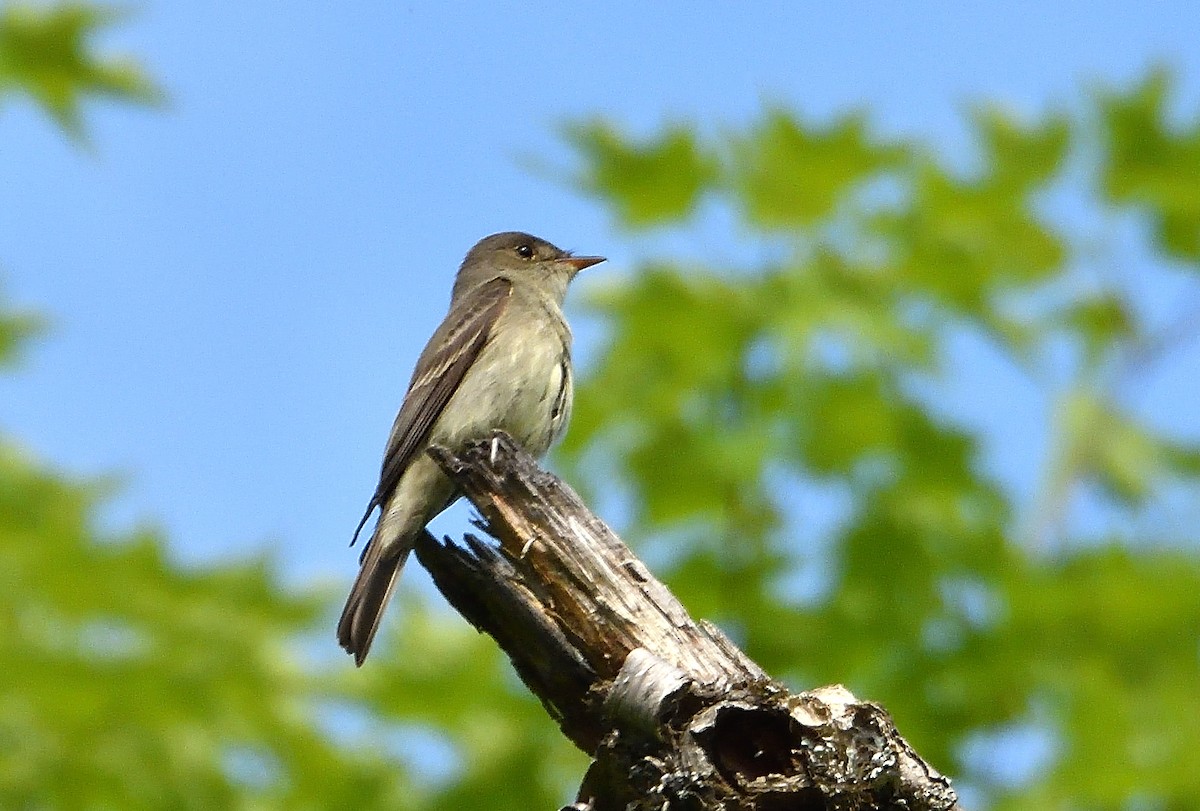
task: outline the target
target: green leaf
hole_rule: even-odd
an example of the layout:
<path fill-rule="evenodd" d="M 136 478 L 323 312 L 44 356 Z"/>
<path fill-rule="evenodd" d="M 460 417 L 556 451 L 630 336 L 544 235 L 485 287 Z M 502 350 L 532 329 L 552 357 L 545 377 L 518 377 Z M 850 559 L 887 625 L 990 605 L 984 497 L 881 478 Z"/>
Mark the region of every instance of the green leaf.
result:
<path fill-rule="evenodd" d="M 704 154 L 694 133 L 688 127 L 678 126 L 668 128 L 658 137 L 637 142 L 621 134 L 602 121 L 570 125 L 565 132 L 567 140 L 580 152 L 586 167 L 578 181 L 584 190 L 607 200 L 622 223 L 632 228 L 644 228 L 668 223 L 684 218 L 695 210 L 701 195 L 717 176 L 717 165 L 714 159 Z"/>
<path fill-rule="evenodd" d="M 990 182 L 974 183 L 956 180 L 939 168 L 928 164 L 916 174 L 912 198 L 903 212 L 880 215 L 873 222 L 890 240 L 895 252 L 893 260 L 900 282 L 917 295 L 929 295 L 944 305 L 977 318 L 987 318 L 994 297 L 1003 292 L 1024 288 L 1052 277 L 1064 259 L 1065 249 L 1059 237 L 1034 215 L 1024 194 L 1015 194 L 1007 185 Z"/>
<path fill-rule="evenodd" d="M 986 183 L 1010 193 L 1022 193 L 1046 184 L 1060 171 L 1070 145 L 1070 122 L 1063 114 L 1049 115 L 1044 120 L 1027 124 L 1017 119 L 998 106 L 989 106 L 974 111 L 973 120 L 984 148 Z"/>
<path fill-rule="evenodd" d="M 805 424 L 802 433 L 803 456 L 808 466 L 819 475 L 851 474 L 858 463 L 873 456 L 880 459 L 892 457 L 901 436 L 897 413 L 891 404 L 896 393 L 887 391 L 885 383 L 876 375 L 862 375 L 853 377 L 812 378 L 806 390 Z"/>
<path fill-rule="evenodd" d="M 146 105 L 162 103 L 163 95 L 136 62 L 128 58 L 97 55 L 91 40 L 98 32 L 122 20 L 125 15 L 110 8 L 84 3 L 59 3 L 48 7 L 16 3 L 0 10 L 0 100 L 8 93 L 19 91 L 29 95 L 68 133 L 76 138 L 84 136 L 84 128 L 80 110 L 82 101 L 89 97 L 106 97 L 125 102 Z"/>
<path fill-rule="evenodd" d="M 1064 327 L 1080 340 L 1086 354 L 1089 366 L 1096 367 L 1114 348 L 1123 347 L 1138 331 L 1134 313 L 1125 298 L 1119 294 L 1109 292 L 1086 297 L 1068 306 L 1059 316 Z"/>
<path fill-rule="evenodd" d="M 1200 186 L 1200 117 L 1186 124 L 1173 127 L 1168 124 L 1167 98 L 1171 87 L 1169 73 L 1160 70 L 1153 73 L 1139 86 L 1124 95 L 1110 93 L 1102 99 L 1102 111 L 1108 154 L 1102 177 L 1105 192 L 1113 202 L 1138 205 L 1146 211 L 1154 224 L 1155 237 L 1162 251 L 1194 263 L 1200 262 L 1200 196 L 1195 192 Z"/>
<path fill-rule="evenodd" d="M 1093 390 L 1085 388 L 1072 391 L 1061 400 L 1058 409 L 1059 443 L 1050 466 L 1052 481 L 1092 480 L 1115 499 L 1127 505 L 1142 505 L 1158 487 L 1177 474 L 1189 475 L 1195 463 L 1195 448 L 1158 435 L 1115 404 L 1107 401 Z"/>
<path fill-rule="evenodd" d="M 773 110 L 747 134 L 734 140 L 730 173 L 732 182 L 745 207 L 747 218 L 754 226 L 773 229 L 785 229 L 805 226 L 830 215 L 838 204 L 864 183 L 895 164 L 901 153 L 896 147 L 877 143 L 867 134 L 864 117 L 851 114 L 824 128 L 807 127 L 783 110 Z"/>

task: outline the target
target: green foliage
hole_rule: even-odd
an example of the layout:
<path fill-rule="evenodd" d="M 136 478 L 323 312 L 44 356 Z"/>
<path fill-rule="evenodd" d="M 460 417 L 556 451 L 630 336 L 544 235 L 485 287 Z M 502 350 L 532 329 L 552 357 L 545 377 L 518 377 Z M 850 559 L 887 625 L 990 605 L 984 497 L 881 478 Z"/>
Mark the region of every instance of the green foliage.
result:
<path fill-rule="evenodd" d="M 1200 195 L 1196 191 L 1200 186 L 1200 119 L 1173 129 L 1168 123 L 1167 96 L 1170 85 L 1168 73 L 1161 70 L 1150 75 L 1138 89 L 1127 95 L 1110 94 L 1102 100 L 1101 113 L 1105 127 L 1107 161 L 1101 176 L 1105 193 L 1113 202 L 1139 204 L 1153 223 L 1155 240 L 1164 252 L 1193 263 L 1200 261 Z"/>
<path fill-rule="evenodd" d="M 283 594 L 261 560 L 227 565 L 201 572 L 183 571 L 165 559 L 161 540 L 148 531 L 117 538 L 101 538 L 93 525 L 97 489 L 72 483 L 39 467 L 6 442 L 0 445 L 0 628 L 0 745 L 6 753 L 0 772 L 0 805 L 10 808 L 55 807 L 189 808 L 246 807 L 256 798 L 287 796 L 291 789 L 272 779 L 267 787 L 238 784 L 225 765 L 238 752 L 255 752 L 294 785 L 304 782 L 307 761 L 338 760 L 338 753 L 319 739 L 302 713 L 306 675 L 288 648 L 288 638 L 320 616 L 321 601 Z"/>
<path fill-rule="evenodd" d="M 651 182 L 655 199 L 710 199 L 772 247 L 759 264 L 712 267 L 654 258 L 629 279 L 601 287 L 589 305 L 610 327 L 607 351 L 578 385 L 574 422 L 560 455 L 572 479 L 595 493 L 622 483 L 627 537 L 669 554 L 663 573 L 692 610 L 724 623 L 768 670 L 804 686 L 837 681 L 886 705 L 921 752 L 1004 808 L 1191 807 L 1200 799 L 1200 716 L 1195 712 L 1200 576 L 1195 533 L 1161 513 L 1167 487 L 1199 494 L 1200 446 L 1147 425 L 1122 397 L 1147 351 L 1170 349 L 1146 324 L 1132 295 L 1147 273 L 1172 274 L 1180 259 L 1196 270 L 1195 238 L 1200 234 L 1200 123 L 1168 126 L 1166 76 L 1158 73 L 1129 92 L 1102 95 L 1095 114 L 1054 113 L 1026 122 L 985 106 L 973 115 L 978 151 L 967 173 L 932 158 L 933 148 L 889 143 L 871 136 L 862 114 L 817 127 L 776 108 L 739 133 L 685 142 L 712 167 L 679 180 L 630 159 L 641 147 L 609 141 L 603 159 L 607 184 L 588 184 L 623 225 L 683 229 L 694 225 L 695 206 L 633 211 Z M 989 477 L 988 435 L 949 420 L 937 403 L 954 370 L 949 345 L 962 334 L 979 337 L 1056 401 L 1040 493 L 1027 503 Z M 1041 200 L 1065 188 L 1104 220 L 1115 206 L 1133 205 L 1152 224 L 1146 266 L 1115 275 L 1095 248 L 1104 236 L 1065 227 L 1042 214 Z M 1083 487 L 1131 526 L 1167 526 L 1166 539 L 1078 536 L 1073 494 Z M 1025 763 L 1026 779 L 1002 781 L 994 767 L 1025 753 L 1010 749 L 980 759 L 971 743 L 1033 728 L 1049 742 L 1045 757 Z M 845 506 L 829 530 L 806 533 L 803 506 L 832 493 Z M 598 155 L 584 147 L 580 177 L 594 177 Z M 1005 409 L 1003 399 L 977 403 L 980 410 Z M 681 138 L 675 129 L 647 143 Z"/>
<path fill-rule="evenodd" d="M 569 745 L 537 701 L 529 695 L 506 664 L 502 664 L 491 639 L 478 634 L 458 617 L 432 611 L 414 599 L 402 605 L 396 634 L 377 661 L 337 683 L 337 690 L 368 707 L 380 721 L 413 726 L 436 733 L 452 746 L 459 764 L 451 778 L 426 794 L 418 807 L 451 811 L 466 808 L 549 808 L 561 806 L 586 769 L 588 759 Z"/>
<path fill-rule="evenodd" d="M 856 190 L 857 185 L 889 167 L 902 154 L 898 148 L 881 148 L 870 141 L 862 115 L 849 116 L 827 128 L 804 127 L 783 110 L 774 110 L 745 136 L 734 141 L 729 166 L 729 180 L 744 204 L 746 217 L 755 227 L 793 229 L 809 225 L 831 214 L 840 202 Z"/>
<path fill-rule="evenodd" d="M 125 58 L 100 56 L 96 53 L 91 41 L 98 32 L 122 20 L 125 15 L 112 9 L 88 3 L 62 3 L 46 6 L 15 3 L 0 9 L 0 101 L 15 92 L 24 92 L 36 102 L 66 131 L 76 137 L 83 137 L 84 131 L 80 108 L 82 100 L 89 97 L 102 97 L 138 104 L 156 104 L 162 100 L 162 94 L 135 61 Z"/>
<path fill-rule="evenodd" d="M 679 126 L 667 129 L 660 137 L 644 143 L 631 143 L 602 121 L 595 121 L 569 127 L 564 134 L 576 149 L 587 156 L 586 171 L 579 183 L 590 193 L 607 198 L 622 207 L 621 214 L 625 221 L 634 227 L 685 217 L 695 209 L 701 189 L 710 180 L 713 170 L 712 161 L 697 150 L 694 136 L 689 129 Z M 632 194 L 616 194 L 617 190 L 636 191 Z"/>

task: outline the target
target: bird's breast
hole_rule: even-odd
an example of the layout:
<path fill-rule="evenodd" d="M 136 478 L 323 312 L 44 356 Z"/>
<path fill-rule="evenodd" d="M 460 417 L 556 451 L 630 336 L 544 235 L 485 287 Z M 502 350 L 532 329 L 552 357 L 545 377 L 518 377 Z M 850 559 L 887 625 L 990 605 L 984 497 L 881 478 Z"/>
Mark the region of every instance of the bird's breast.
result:
<path fill-rule="evenodd" d="M 447 408 L 456 412 L 454 419 L 439 420 L 439 425 L 456 426 L 455 435 L 437 437 L 434 442 L 453 445 L 498 429 L 506 431 L 528 451 L 537 456 L 544 454 L 565 429 L 571 413 L 573 387 L 568 333 L 566 338 L 552 320 L 539 318 L 500 326 L 483 349 Z"/>

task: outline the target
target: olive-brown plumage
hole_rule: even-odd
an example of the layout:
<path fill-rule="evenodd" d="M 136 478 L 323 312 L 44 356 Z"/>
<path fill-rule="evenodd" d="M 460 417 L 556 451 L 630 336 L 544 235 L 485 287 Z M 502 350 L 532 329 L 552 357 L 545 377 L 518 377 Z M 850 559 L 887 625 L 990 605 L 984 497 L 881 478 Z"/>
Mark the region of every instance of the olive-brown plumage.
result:
<path fill-rule="evenodd" d="M 469 251 L 455 278 L 449 312 L 422 352 L 388 440 L 378 484 L 355 534 L 356 539 L 375 507 L 380 507 L 379 519 L 360 559 L 361 566 L 338 624 L 337 638 L 359 666 L 364 662 L 397 577 L 424 526 L 457 497 L 452 484 L 424 451 L 431 443 L 454 449 L 495 429 L 505 430 L 533 455 L 542 456 L 567 427 L 572 403 L 571 334 L 561 310 L 569 282 L 580 270 L 604 260 L 599 256 L 574 256 L 541 239 L 522 232 L 504 232 L 484 238 Z"/>

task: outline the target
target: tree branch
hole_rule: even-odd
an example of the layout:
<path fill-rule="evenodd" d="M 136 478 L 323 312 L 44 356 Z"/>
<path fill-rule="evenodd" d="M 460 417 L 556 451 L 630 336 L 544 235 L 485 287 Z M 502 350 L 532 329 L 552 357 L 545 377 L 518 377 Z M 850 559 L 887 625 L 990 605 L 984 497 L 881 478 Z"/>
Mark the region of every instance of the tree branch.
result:
<path fill-rule="evenodd" d="M 417 545 L 417 555 L 447 599 L 476 627 L 494 637 L 510 657 L 520 675 L 574 744 L 594 757 L 574 807 L 603 811 L 622 809 L 844 809 L 901 808 L 916 811 L 961 811 L 948 780 L 927 765 L 899 735 L 883 707 L 860 701 L 839 685 L 795 694 L 771 679 L 711 623 L 694 621 L 676 599 L 562 481 L 547 473 L 505 434 L 499 433 L 456 454 L 436 447 L 429 452 L 481 512 L 484 529 L 499 541 L 499 548 L 468 534 L 464 548 L 426 536 Z"/>

